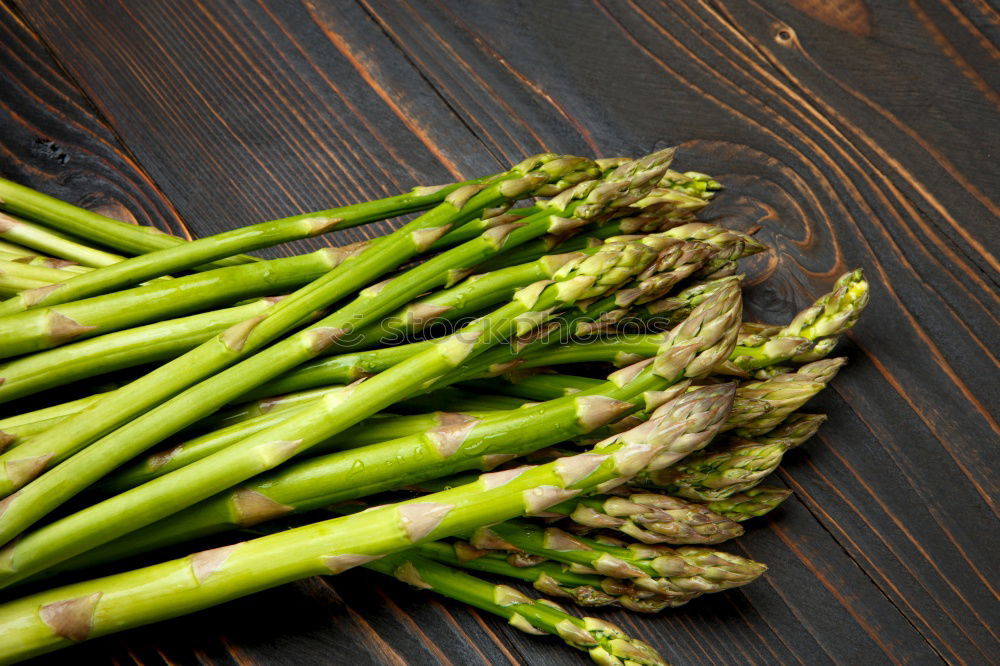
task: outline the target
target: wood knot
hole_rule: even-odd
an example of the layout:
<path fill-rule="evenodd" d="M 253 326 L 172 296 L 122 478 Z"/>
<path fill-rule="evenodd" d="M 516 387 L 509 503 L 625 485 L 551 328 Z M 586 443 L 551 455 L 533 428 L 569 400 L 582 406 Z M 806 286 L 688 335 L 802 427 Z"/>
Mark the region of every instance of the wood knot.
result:
<path fill-rule="evenodd" d="M 775 26 L 774 39 L 775 42 L 782 46 L 792 46 L 797 41 L 795 31 L 789 26 L 782 24 L 778 24 Z"/>

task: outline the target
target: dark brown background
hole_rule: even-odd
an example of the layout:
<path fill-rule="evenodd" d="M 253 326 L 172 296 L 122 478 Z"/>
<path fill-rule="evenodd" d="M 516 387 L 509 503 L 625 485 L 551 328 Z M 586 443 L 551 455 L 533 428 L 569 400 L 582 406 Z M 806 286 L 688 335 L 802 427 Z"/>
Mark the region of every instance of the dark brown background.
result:
<path fill-rule="evenodd" d="M 191 235 L 386 194 L 414 185 L 485 173 L 542 149 L 610 156 L 681 144 L 680 167 L 716 173 L 728 189 L 709 210 L 744 228 L 758 224 L 774 252 L 751 263 L 749 301 L 754 315 L 779 322 L 827 288 L 839 273 L 860 264 L 873 284 L 873 304 L 844 347 L 853 361 L 815 406 L 832 414 L 828 424 L 777 476 L 796 496 L 729 548 L 769 563 L 771 572 L 755 584 L 652 618 L 607 614 L 679 663 L 984 663 L 997 660 L 997 464 L 997 216 L 1000 185 L 1000 15 L 989 0 L 864 0 L 504 1 L 244 0 L 5 0 L 0 15 L 0 170 L 5 176 L 108 214 Z M 360 572 L 277 589 L 190 617 L 102 640 L 52 659 L 51 663 L 415 663 L 583 663 L 585 659 L 552 640 L 531 638 L 478 613 Z M 347 230 L 335 243 L 387 228 Z"/>

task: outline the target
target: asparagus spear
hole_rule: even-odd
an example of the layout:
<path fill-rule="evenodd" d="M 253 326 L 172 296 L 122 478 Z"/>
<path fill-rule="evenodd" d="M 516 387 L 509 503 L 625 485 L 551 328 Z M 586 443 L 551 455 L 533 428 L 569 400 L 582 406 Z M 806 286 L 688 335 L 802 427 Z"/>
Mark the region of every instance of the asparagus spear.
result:
<path fill-rule="evenodd" d="M 371 373 L 380 372 L 428 345 L 418 344 L 402 347 L 357 354 L 344 354 L 328 359 L 308 364 L 258 390 L 252 391 L 247 396 L 254 397 L 261 397 L 277 393 L 292 392 L 342 382 L 348 382 Z M 596 317 L 598 313 L 610 306 L 606 304 L 596 304 L 588 309 L 576 319 L 586 321 L 588 317 Z M 715 291 L 704 290 L 695 297 L 699 302 L 710 293 Z M 689 263 L 679 262 L 678 270 L 688 270 Z M 698 258 L 688 254 L 684 256 L 693 261 Z M 465 293 L 464 297 L 468 300 L 475 297 Z M 0 385 L 0 397 L 5 390 Z M 724 283 L 720 281 L 715 287 L 720 287 Z M 546 262 L 545 266 L 551 266 L 551 262 Z"/>
<path fill-rule="evenodd" d="M 612 545 L 596 540 L 570 534 L 556 527 L 542 527 L 528 522 L 512 520 L 476 529 L 470 541 L 473 547 L 489 550 L 496 549 L 526 553 L 567 564 L 583 573 L 592 573 L 622 579 L 629 579 L 637 588 L 649 590 L 662 597 L 688 600 L 698 593 L 715 592 L 747 584 L 761 575 L 767 569 L 762 564 L 737 556 L 705 548 L 691 547 L 673 548 L 634 543 L 628 546 Z"/>
<path fill-rule="evenodd" d="M 566 261 L 575 255 L 563 255 L 554 257 L 547 257 L 522 268 L 518 272 L 518 278 L 513 281 L 504 276 L 500 276 L 500 281 L 505 281 L 519 288 L 541 279 L 546 279 Z M 541 232 L 552 224 L 550 219 L 543 215 L 534 217 L 534 223 L 524 221 L 508 242 L 515 244 L 526 238 Z M 476 312 L 487 306 L 503 300 L 506 294 L 508 301 L 511 294 L 494 288 L 489 290 L 485 300 L 480 297 L 481 303 L 474 303 L 475 307 L 466 312 Z M 426 282 L 419 282 L 417 272 L 411 271 L 405 278 L 398 281 L 400 285 L 405 285 L 405 293 L 418 293 L 424 290 Z M 454 261 L 440 257 L 421 268 L 419 272 L 434 279 L 440 279 L 441 271 L 440 264 Z M 11 378 L 8 373 L 2 375 L 6 381 L 0 388 L 0 400 L 27 394 L 22 390 L 15 390 L 11 385 Z M 502 247 L 505 242 L 501 228 L 494 228 L 492 234 L 483 237 L 482 243 L 489 248 Z M 362 322 L 356 310 L 349 312 L 342 312 L 340 318 L 341 322 L 354 326 Z M 435 305 L 407 309 L 406 321 L 413 321 L 429 308 L 436 311 Z M 465 262 L 475 261 L 473 254 L 475 243 L 466 243 L 465 248 Z M 354 301 L 367 309 L 371 309 L 371 299 L 365 295 Z M 114 350 L 105 350 L 96 344 L 87 349 L 92 349 L 96 358 Z M 353 332 L 345 330 L 341 340 L 350 340 L 358 336 Z M 377 327 L 367 327 L 375 332 L 375 339 L 381 337 L 380 332 L 385 326 L 383 324 Z M 468 295 L 463 294 L 461 298 L 471 305 Z M 357 347 L 357 342 L 346 346 Z M 337 328 L 330 321 L 326 324 Z M 398 296 L 395 300 L 402 300 L 403 296 Z M 4 373 L 4 369 L 0 368 L 0 373 Z M 47 384 L 51 386 L 59 384 Z"/>
<path fill-rule="evenodd" d="M 427 341 L 363 352 L 357 352 L 339 355 L 305 364 L 294 371 L 277 378 L 259 389 L 247 392 L 245 398 L 258 398 L 277 393 L 294 392 L 336 383 L 343 383 L 383 371 L 427 347 Z M 468 378 L 493 373 L 491 369 L 509 367 L 519 355 L 543 348 L 559 339 L 556 335 L 550 335 L 529 345 L 498 348 L 487 352 L 475 361 L 465 365 L 464 370 L 457 378 L 453 377 L 448 381 L 463 381 Z M 689 252 L 690 245 L 680 243 L 666 247 L 665 254 L 674 257 L 675 261 L 672 265 L 661 255 L 656 267 L 659 272 L 652 277 L 657 281 L 650 287 L 661 288 L 664 284 L 657 278 L 671 267 L 684 271 L 699 264 L 704 255 Z M 575 322 L 590 322 L 608 309 L 618 307 L 614 296 L 590 304 L 585 310 L 561 314 L 557 320 L 562 326 L 573 327 Z M 630 298 L 635 298 L 646 286 L 643 280 L 629 286 Z M 679 246 L 681 251 L 674 252 Z"/>
<path fill-rule="evenodd" d="M 736 521 L 742 521 L 768 513 L 775 508 L 791 495 L 791 491 L 783 488 L 768 486 L 758 486 L 742 492 L 734 493 L 727 498 L 710 502 L 706 505 L 713 511 Z"/>
<path fill-rule="evenodd" d="M 746 397 L 765 399 L 773 405 L 773 409 L 761 417 L 739 423 L 735 434 L 745 437 L 750 437 L 766 433 L 776 427 L 793 412 L 801 407 L 814 395 L 824 388 L 847 362 L 845 357 L 815 361 L 799 367 L 795 372 L 778 374 L 768 379 L 761 381 L 743 383 L 740 388 Z"/>
<path fill-rule="evenodd" d="M 538 590 L 548 595 L 572 600 L 575 604 L 585 607 L 599 607 L 615 605 L 639 612 L 658 612 L 666 608 L 682 605 L 688 601 L 683 597 L 665 597 L 652 591 L 635 586 L 628 581 L 597 575 L 576 572 L 559 563 L 539 558 L 528 559 L 522 554 L 511 555 L 502 552 L 477 549 L 463 541 L 447 543 L 438 541 L 420 544 L 413 550 L 430 559 L 465 569 L 522 580 L 531 584 Z"/>
<path fill-rule="evenodd" d="M 516 264 L 527 263 L 549 253 L 558 245 L 561 252 L 582 250 L 609 237 L 627 233 L 645 233 L 664 230 L 664 217 L 667 228 L 686 222 L 695 221 L 692 212 L 705 206 L 710 196 L 694 196 L 686 192 L 684 186 L 668 175 L 674 172 L 668 169 L 646 198 L 636 203 L 627 213 L 627 217 L 619 219 L 608 219 L 615 216 L 602 215 L 595 219 L 597 226 L 578 236 L 576 229 L 561 229 L 542 238 L 524 245 L 524 249 L 514 248 L 505 251 L 501 256 L 484 262 L 484 269 L 489 271 Z M 530 206 L 509 211 L 511 218 L 481 219 L 453 232 L 453 240 L 463 241 L 485 232 L 494 225 L 518 221 L 514 216 L 533 215 L 541 210 L 543 206 Z M 622 159 L 618 160 L 595 160 L 605 176 L 633 160 Z M 432 248 L 437 249 L 450 245 L 445 239 L 440 239 Z M 711 180 L 706 176 L 699 174 L 702 179 Z"/>
<path fill-rule="evenodd" d="M 429 191 L 422 188 L 384 199 L 331 209 L 323 212 L 296 216 L 251 225 L 127 259 L 49 287 L 25 292 L 0 304 L 0 316 L 42 306 L 50 306 L 104 293 L 163 275 L 193 267 L 242 252 L 309 237 L 438 205 L 448 197 L 464 196 L 472 189 L 482 186 L 466 183 L 460 183 Z M 519 179 L 538 162 L 538 157 L 499 177 L 493 186 L 498 188 L 501 181 Z"/>
<path fill-rule="evenodd" d="M 853 326 L 867 301 L 867 285 L 859 270 L 846 274 L 839 279 L 834 290 L 820 298 L 814 305 L 799 313 L 790 325 L 784 328 L 745 324 L 733 355 L 716 370 L 720 372 L 743 374 L 748 371 L 776 365 L 794 358 Z M 620 336 L 609 340 L 597 340 L 587 345 L 568 346 L 555 350 L 545 350 L 536 357 L 526 354 L 523 360 L 524 367 L 580 362 L 609 361 L 623 366 L 654 353 L 659 341 L 658 334 L 633 334 Z M 672 299 L 672 307 L 682 312 L 725 282 L 721 280 L 699 285 L 680 294 Z"/>
<path fill-rule="evenodd" d="M 73 273 L 57 268 L 20 261 L 9 261 L 5 259 L 0 259 L 0 276 L 9 276 L 46 284 L 66 279 L 73 277 Z"/>
<path fill-rule="evenodd" d="M 266 413 L 254 418 L 232 424 L 147 456 L 115 473 L 98 487 L 106 495 L 124 491 L 191 464 L 263 430 L 282 422 L 309 406 L 298 405 L 289 409 Z M 419 434 L 441 428 L 446 428 L 465 421 L 480 420 L 487 414 L 478 409 L 464 412 L 440 412 L 402 416 L 386 417 L 377 415 L 345 430 L 327 441 L 317 444 L 313 449 L 314 453 L 355 448 Z"/>
<path fill-rule="evenodd" d="M 515 430 L 512 420 L 501 414 L 490 415 L 489 421 L 484 423 L 483 406 L 473 403 L 470 412 L 423 414 L 367 420 L 315 446 L 312 453 L 327 453 L 386 441 L 385 452 L 370 451 L 372 459 L 364 464 L 375 467 L 381 459 L 403 460 L 397 452 L 418 451 L 425 445 L 422 434 L 443 426 L 477 419 L 479 423 L 467 434 L 464 444 L 474 451 L 498 429 L 494 422 L 505 420 L 511 422 L 503 428 L 507 431 Z M 111 476 L 100 488 L 106 493 L 120 492 L 183 467 L 225 448 L 246 437 L 290 418 L 290 411 L 282 410 L 235 422 L 162 451 L 151 454 Z M 635 402 L 651 385 L 645 383 L 619 388 L 596 381 L 585 390 L 565 393 L 569 398 L 559 408 L 551 401 L 564 395 L 564 384 L 557 390 L 538 395 L 550 401 L 536 410 L 515 416 L 518 422 L 526 424 L 521 436 L 508 435 L 503 444 L 507 455 L 525 445 L 535 449 L 582 432 L 563 424 L 570 423 L 580 408 L 574 401 L 582 397 L 597 395 L 623 402 Z M 298 512 L 342 498 L 335 493 L 315 496 L 316 486 L 327 487 L 326 479 L 335 480 L 347 470 L 364 461 L 347 455 L 314 460 L 287 468 L 287 472 L 268 478 L 260 484 L 269 497 L 279 486 L 287 484 L 291 493 L 282 492 L 280 503 L 295 506 Z M 723 430 L 762 416 L 773 408 L 767 400 L 741 397 L 738 390 Z M 592 443 L 621 427 L 615 422 L 574 438 L 578 444 Z M 291 408 L 302 410 L 332 389 L 315 389 L 297 394 L 302 400 Z M 509 409 L 536 406 L 521 399 L 510 398 L 518 404 L 489 405 L 489 409 Z M 531 421 L 544 416 L 550 425 L 560 427 L 558 431 L 529 427 Z M 414 460 L 393 469 L 400 476 L 413 464 L 418 470 L 423 463 Z M 227 498 L 214 510 L 218 515 L 231 516 Z M 305 480 L 305 496 L 292 489 L 299 478 Z M 449 470 L 463 459 L 453 454 Z M 454 410 L 463 409 L 454 401 L 449 399 L 446 403 Z M 177 519 L 182 523 L 198 522 L 187 516 Z M 560 419 L 554 418 L 561 408 L 566 414 Z M 421 403 L 416 397 L 403 403 Z M 492 403 L 504 396 L 489 396 Z M 437 396 L 444 389 L 439 389 L 427 397 Z M 309 503 L 298 505 L 306 498 L 310 499 Z M 443 404 L 436 397 L 433 404 Z"/>
<path fill-rule="evenodd" d="M 137 325 L 231 303 L 247 298 L 272 295 L 308 284 L 331 270 L 364 245 L 334 249 L 325 249 L 299 256 L 259 262 L 253 266 L 237 266 L 164 281 L 153 282 L 139 287 L 61 305 L 55 308 L 41 308 L 0 318 L 0 357 L 17 356 L 57 346 L 85 337 L 91 337 Z"/>
<path fill-rule="evenodd" d="M 552 312 L 572 304 L 576 299 L 597 297 L 646 267 L 655 255 L 641 243 L 608 244 L 605 251 L 564 267 L 554 283 L 527 288 L 512 302 L 395 367 L 330 399 L 325 399 L 285 421 L 202 460 L 45 527 L 16 541 L 11 548 L 10 576 L 0 573 L 0 580 L 9 583 L 161 518 L 277 465 L 418 390 L 422 386 L 515 332 L 537 325 Z M 126 449 L 140 434 L 148 418 L 135 420 L 104 441 L 108 446 L 90 446 L 73 459 L 77 464 L 65 463 L 21 489 L 7 501 L 0 519 L 0 540 L 12 538 L 68 497 L 137 453 Z M 30 445 L 25 444 L 5 455 L 11 455 Z M 108 512 L 116 516 L 114 521 L 107 521 Z"/>
<path fill-rule="evenodd" d="M 72 261 L 44 256 L 34 251 L 12 244 L 0 241 L 0 257 L 3 261 L 20 263 L 32 266 L 54 269 L 70 273 L 79 273 L 88 272 L 95 269 L 84 266 Z"/>
<path fill-rule="evenodd" d="M 80 465 L 73 465 L 72 482 L 55 475 L 28 493 L 45 492 L 48 501 L 37 508 L 46 511 L 127 459 L 225 403 L 225 390 L 231 398 L 240 393 L 237 378 L 247 381 L 257 378 L 244 362 L 231 371 L 212 375 L 246 357 L 310 317 L 316 310 L 340 299 L 412 257 L 453 226 L 467 221 L 485 209 L 527 194 L 543 185 L 575 175 L 584 177 L 590 168 L 587 160 L 544 155 L 524 161 L 492 184 L 456 189 L 442 204 L 349 258 L 321 278 L 284 299 L 263 316 L 246 320 L 92 405 L 84 413 L 57 426 L 1 457 L 0 492 L 11 492 L 31 481 L 39 473 L 134 417 L 175 395 L 175 400 L 129 425 L 134 432 L 142 424 L 141 435 L 105 436 L 97 452 L 114 451 L 119 454 L 93 453 Z M 356 303 L 291 336 L 249 361 L 251 366 L 260 369 L 264 380 L 319 353 L 348 331 L 359 311 Z M 21 508 L 21 519 L 12 519 L 9 505 L 0 515 L 0 542 L 13 537 L 39 516 L 37 511 L 22 512 L 29 503 L 20 497 L 10 501 Z M 398 279 L 359 297 L 378 315 L 378 307 L 389 308 L 400 290 L 419 287 Z M 474 251 L 489 247 L 495 240 L 487 237 L 480 243 L 473 241 L 440 256 L 465 258 L 466 245 Z M 653 156 L 625 172 L 653 173 L 666 157 Z M 606 199 L 622 193 L 633 181 L 627 181 L 600 190 Z M 407 273 L 434 271 L 435 259 Z M 573 199 L 575 207 L 600 206 Z M 199 390 L 181 392 L 200 381 Z M 58 492 L 43 491 L 43 487 L 58 487 Z M 149 428 L 150 423 L 156 423 L 162 430 Z"/>
<path fill-rule="evenodd" d="M 514 290 L 539 279 L 545 279 L 549 270 L 550 257 L 544 255 L 528 262 L 498 269 L 469 278 L 456 287 L 421 299 L 389 317 L 372 330 L 369 335 L 353 344 L 353 348 L 368 346 L 377 341 L 399 339 L 409 332 L 419 330 L 431 321 L 450 320 L 472 314 L 510 297 Z M 757 244 L 744 235 L 704 224 L 689 224 L 673 229 L 667 229 L 655 235 L 659 242 L 666 242 L 670 239 L 702 241 L 727 254 L 741 254 Z M 668 217 L 658 213 L 644 218 L 643 230 L 652 231 L 670 226 Z M 685 273 L 678 272 L 673 281 L 681 279 L 695 270 L 701 259 L 692 257 L 689 262 L 693 266 Z M 603 232 L 616 226 L 620 229 L 635 227 L 616 221 L 595 230 Z M 676 251 L 691 251 L 692 245 L 683 246 L 678 242 Z M 679 264 L 679 257 L 674 256 L 669 259 L 670 263 Z M 601 234 L 605 240 L 613 240 L 613 236 Z M 660 290 L 666 290 L 670 285 L 664 283 Z"/>
<path fill-rule="evenodd" d="M 814 361 L 824 357 L 833 350 L 838 336 L 852 327 L 869 301 L 869 286 L 860 268 L 839 276 L 832 291 L 822 296 L 811 306 L 800 312 L 789 325 L 769 335 L 763 335 L 754 341 L 745 341 L 738 346 L 730 366 L 738 371 L 752 371 L 785 360 Z M 803 340 L 809 343 L 804 351 L 799 344 Z"/>
<path fill-rule="evenodd" d="M 489 270 L 532 261 L 557 249 L 562 252 L 579 250 L 589 246 L 591 236 L 601 239 L 620 234 L 648 233 L 662 230 L 662 219 L 665 215 L 669 227 L 695 221 L 692 213 L 706 206 L 719 187 L 718 183 L 706 175 L 693 172 L 682 174 L 668 169 L 652 193 L 656 200 L 656 204 L 650 204 L 626 217 L 601 226 L 582 235 L 552 234 L 531 243 L 507 251 L 495 259 L 484 263 L 483 268 Z M 618 225 L 617 231 L 612 225 Z"/>
<path fill-rule="evenodd" d="M 35 219 L 51 228 L 58 229 L 82 238 L 89 238 L 105 246 L 114 248 L 129 254 L 141 254 L 184 244 L 186 240 L 165 234 L 155 228 L 125 223 L 73 205 L 11 181 L 0 178 L 0 206 L 15 213 Z M 254 257 L 240 256 L 215 261 L 215 266 L 232 265 L 253 261 Z"/>
<path fill-rule="evenodd" d="M 273 518 L 294 511 L 303 511 L 469 469 L 489 468 L 518 455 L 595 428 L 643 405 L 649 411 L 684 387 L 669 392 L 670 385 L 705 371 L 709 363 L 732 348 L 739 314 L 739 291 L 735 285 L 703 303 L 682 326 L 677 327 L 673 344 L 666 346 L 657 360 L 615 372 L 610 381 L 589 392 L 566 396 L 548 404 L 483 417 L 479 420 L 456 418 L 447 426 L 418 435 L 288 465 L 239 488 L 221 493 L 169 518 L 120 538 L 92 554 L 96 562 L 164 546 L 175 542 Z M 155 506 L 164 506 L 168 499 L 163 493 L 186 487 L 185 502 L 194 494 L 184 477 L 204 478 L 191 472 L 221 459 L 237 460 L 239 448 L 271 439 L 259 435 L 195 463 L 27 535 L 12 547 L 11 568 L 21 569 L 20 553 L 26 553 L 23 561 L 56 559 L 49 553 L 87 550 L 87 538 L 96 547 L 102 539 L 95 524 L 82 530 L 89 536 L 63 537 L 73 522 L 87 524 L 88 516 L 115 515 L 116 521 L 104 521 L 104 528 L 120 528 L 132 495 L 160 492 Z M 240 472 L 235 461 L 213 466 L 231 477 Z M 359 389 L 395 372 L 395 368 L 359 385 Z M 295 426 L 289 430 L 302 438 L 305 426 Z M 276 427 L 288 428 L 294 417 Z M 85 554 L 74 559 L 88 561 Z"/>
<path fill-rule="evenodd" d="M 649 482 L 671 493 L 702 502 L 711 502 L 725 499 L 736 493 L 746 491 L 754 487 L 777 468 L 785 452 L 811 438 L 826 419 L 824 415 L 794 414 L 766 435 L 751 439 L 728 437 L 712 446 L 650 476 Z"/>
<path fill-rule="evenodd" d="M 560 637 L 569 646 L 588 652 L 593 661 L 604 666 L 618 665 L 666 666 L 667 662 L 649 645 L 630 637 L 616 626 L 595 618 L 578 618 L 567 613 L 557 605 L 545 599 L 535 600 L 508 586 L 492 584 L 438 562 L 426 558 L 411 550 L 387 556 L 364 565 L 368 568 L 394 577 L 417 588 L 429 589 L 506 619 L 513 626 L 529 634 L 549 634 Z"/>
<path fill-rule="evenodd" d="M 482 525 L 545 511 L 548 507 L 576 495 L 617 486 L 642 469 L 698 448 L 713 437 L 731 402 L 732 386 L 710 386 L 685 394 L 658 409 L 654 417 L 636 429 L 616 436 L 588 453 L 540 466 L 483 475 L 476 483 L 405 502 L 374 508 L 360 514 L 345 516 L 121 574 L 45 591 L 0 606 L 0 632 L 6 639 L 0 646 L 0 660 L 24 659 L 80 641 L 201 609 L 290 581 L 318 574 L 338 573 L 420 543 L 474 530 Z"/>
<path fill-rule="evenodd" d="M 634 493 L 627 496 L 612 496 L 602 495 L 574 499 L 555 506 L 549 511 L 562 515 L 567 515 L 577 525 L 587 528 L 616 530 L 646 544 L 688 545 L 693 544 L 717 544 L 741 535 L 744 531 L 735 521 L 720 515 L 703 505 L 659 493 Z"/>
<path fill-rule="evenodd" d="M 243 305 L 160 322 L 100 336 L 0 363 L 0 403 L 98 375 L 143 364 L 170 359 L 180 355 L 237 323 L 264 313 L 277 299 L 267 298 Z"/>
<path fill-rule="evenodd" d="M 183 466 L 230 445 L 240 437 L 286 419 L 286 413 L 258 420 L 254 423 L 233 427 L 195 439 L 170 450 L 169 456 L 154 454 L 116 477 L 111 487 L 117 489 L 130 487 Z M 427 342 L 359 354 L 342 355 L 313 366 L 300 369 L 295 376 L 298 383 L 311 385 L 335 382 L 347 383 L 367 374 L 382 371 L 411 356 L 418 351 L 427 349 L 432 343 Z M 344 433 L 331 442 L 337 448 L 344 448 L 359 441 Z M 446 376 L 437 383 L 446 384 L 464 377 L 467 371 L 459 370 Z M 759 412 L 749 414 L 743 413 L 748 418 L 760 416 Z M 279 379 L 277 386 L 279 390 L 287 388 Z M 326 450 L 327 446 L 320 445 L 316 451 Z M 732 298 L 735 282 L 728 294 Z M 490 358 L 490 351 L 482 356 Z M 483 364 L 472 363 L 473 368 Z M 619 400 L 628 398 L 619 395 Z M 557 397 L 549 394 L 546 398 Z"/>
<path fill-rule="evenodd" d="M 7 296 L 13 296 L 23 291 L 41 286 L 45 286 L 48 282 L 18 277 L 10 274 L 0 274 L 0 292 L 2 292 Z"/>
<path fill-rule="evenodd" d="M 787 369 L 765 380 L 744 382 L 737 390 L 733 408 L 722 429 L 748 428 L 752 430 L 739 430 L 740 434 L 758 434 L 769 431 L 789 414 L 803 405 L 812 397 L 822 390 L 835 373 L 846 361 L 840 358 L 817 362 L 816 367 L 803 366 L 797 370 Z M 593 389 L 601 381 L 590 378 L 558 374 L 538 374 L 503 383 L 477 381 L 465 382 L 472 387 L 491 390 L 497 393 L 533 400 L 547 400 L 573 392 Z"/>
<path fill-rule="evenodd" d="M 0 237 L 5 239 L 60 258 L 77 262 L 90 267 L 106 267 L 122 262 L 123 257 L 88 247 L 64 235 L 0 212 Z"/>
<path fill-rule="evenodd" d="M 425 330 L 428 324 L 450 321 L 473 314 L 511 297 L 514 291 L 535 281 L 548 278 L 561 257 L 574 255 L 545 255 L 534 261 L 473 276 L 454 287 L 422 298 L 391 315 L 369 329 L 361 339 L 351 344 L 351 348 L 363 348 L 377 342 L 388 343 L 404 339 L 408 333 Z M 694 271 L 711 250 L 700 243 L 684 243 L 665 233 L 646 237 L 643 241 L 655 245 L 661 254 L 654 271 L 658 277 L 671 270 L 679 272 L 686 265 L 691 265 L 690 271 Z M 620 237 L 605 238 L 605 242 L 613 242 Z M 582 252 L 594 252 L 599 245 Z"/>
<path fill-rule="evenodd" d="M 4 240 L 0 240 L 0 251 L 5 255 L 9 255 L 14 258 L 24 258 L 26 257 L 33 258 L 41 256 L 38 252 Z"/>

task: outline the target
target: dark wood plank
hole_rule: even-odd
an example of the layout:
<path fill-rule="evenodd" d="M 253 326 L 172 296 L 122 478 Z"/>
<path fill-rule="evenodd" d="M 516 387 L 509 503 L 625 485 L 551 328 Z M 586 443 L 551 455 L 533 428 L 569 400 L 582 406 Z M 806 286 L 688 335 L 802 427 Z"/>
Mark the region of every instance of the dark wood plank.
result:
<path fill-rule="evenodd" d="M 852 265 L 864 266 L 874 286 L 873 305 L 845 348 L 853 362 L 815 407 L 833 416 L 816 442 L 790 454 L 780 478 L 797 496 L 732 547 L 771 566 L 763 582 L 651 618 L 605 614 L 650 641 L 677 663 L 989 663 L 997 652 L 997 597 L 996 444 L 998 283 L 995 234 L 1000 171 L 996 170 L 1000 24 L 996 11 L 979 0 L 901 3 L 849 0 L 631 2 L 491 3 L 389 1 L 188 3 L 180 13 L 168 4 L 36 0 L 18 5 L 183 218 L 202 235 L 234 224 L 377 195 L 411 184 L 488 171 L 539 149 L 629 155 L 680 142 L 680 166 L 719 174 L 727 188 L 708 215 L 744 227 L 758 225 L 774 252 L 749 263 L 748 308 L 756 317 L 781 322 Z M 362 574 L 306 582 L 91 645 L 79 653 L 95 659 L 110 653 L 123 663 L 310 663 L 336 657 L 364 663 L 580 663 L 557 642 L 526 637 L 499 622 Z M 9 66 L 25 118 L 47 117 L 27 94 L 41 86 L 72 87 L 42 65 Z M 19 26 L 23 51 L 42 59 L 45 51 Z M 48 158 L 19 149 L 15 158 L 33 170 Z M 143 200 L 122 197 L 137 216 L 147 207 Z"/>
<path fill-rule="evenodd" d="M 179 209 L 205 234 L 245 223 L 387 195 L 414 184 L 451 181 L 463 174 L 489 173 L 499 166 L 473 134 L 454 118 L 448 108 L 402 57 L 373 59 L 374 52 L 394 52 L 383 35 L 357 6 L 341 3 L 322 20 L 312 4 L 189 3 L 185 11 L 175 11 L 170 3 L 122 3 L 112 0 L 66 2 L 27 4 L 22 7 L 51 42 L 59 44 L 60 57 L 141 161 Z M 331 235 L 326 242 L 353 241 L 389 228 L 379 224 Z M 402 95 L 395 92 L 401 81 L 413 81 Z M 325 242 L 316 239 L 299 245 L 308 246 Z"/>
<path fill-rule="evenodd" d="M 0 171 L 3 177 L 28 184 L 47 193 L 120 219 L 157 226 L 172 233 L 183 234 L 187 232 L 175 208 L 119 140 L 114 131 L 96 112 L 87 96 L 68 78 L 58 62 L 52 59 L 45 46 L 12 6 L 5 3 L 0 8 L 0 90 L 0 125 L 3 129 Z"/>

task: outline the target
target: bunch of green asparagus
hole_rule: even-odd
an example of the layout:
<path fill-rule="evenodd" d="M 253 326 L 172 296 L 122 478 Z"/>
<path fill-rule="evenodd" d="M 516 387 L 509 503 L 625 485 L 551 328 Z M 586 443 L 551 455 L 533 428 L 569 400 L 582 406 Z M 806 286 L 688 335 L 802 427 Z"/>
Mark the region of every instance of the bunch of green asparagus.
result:
<path fill-rule="evenodd" d="M 748 234 L 702 222 L 696 216 L 722 188 L 705 173 L 674 171 L 670 148 L 634 160 L 540 154 L 491 176 L 243 227 L 191 242 L 105 217 L 0 179 L 0 402 L 8 403 L 0 423 L 0 586 L 10 600 L 0 605 L 0 663 L 13 662 L 92 638 L 201 609 L 275 585 L 361 566 L 496 614 L 524 632 L 554 635 L 603 664 L 665 664 L 656 650 L 604 621 L 574 615 L 548 598 L 528 596 L 517 584 L 583 607 L 611 605 L 651 613 L 751 582 L 767 569 L 762 563 L 716 549 L 789 497 L 782 485 L 763 485 L 788 451 L 810 439 L 826 417 L 799 411 L 845 364 L 829 355 L 868 303 L 868 285 L 856 269 L 784 326 L 742 321 L 740 259 L 767 250 Z M 244 253 L 411 212 L 420 214 L 386 237 L 281 259 L 261 259 Z M 159 550 L 209 538 L 221 546 L 157 564 Z M 155 563 L 132 571 L 117 562 L 138 555 Z M 120 572 L 90 580 L 87 570 L 99 566 Z"/>

